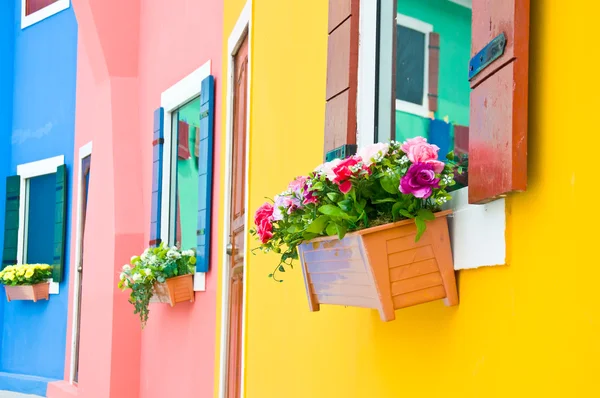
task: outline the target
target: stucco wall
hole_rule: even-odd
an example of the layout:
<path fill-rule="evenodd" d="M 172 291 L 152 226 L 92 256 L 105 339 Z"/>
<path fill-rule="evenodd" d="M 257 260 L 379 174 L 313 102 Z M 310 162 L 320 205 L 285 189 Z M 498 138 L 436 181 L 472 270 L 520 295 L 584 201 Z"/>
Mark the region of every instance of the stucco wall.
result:
<path fill-rule="evenodd" d="M 17 165 L 64 154 L 68 172 L 69 186 L 71 190 L 75 109 L 77 25 L 72 9 L 68 9 L 23 30 L 20 26 L 21 1 L 14 1 L 14 8 L 9 7 L 14 39 L 14 58 L 8 55 L 13 62 L 12 75 L 2 74 L 3 82 L 13 78 L 12 89 L 7 85 L 12 103 L 11 123 L 2 125 L 3 162 L 8 166 L 8 171 L 2 166 L 0 177 L 16 174 Z M 69 255 L 66 254 L 64 280 L 60 285 L 60 294 L 51 296 L 48 302 L 12 302 L 4 305 L 4 313 L 2 319 L 2 344 L 0 366 L 2 372 L 31 375 L 57 379 L 62 377 L 67 319 L 69 264 Z M 8 100 L 2 83 L 3 103 Z M 0 206 L 4 208 L 4 193 L 2 193 Z M 70 230 L 70 222 L 67 222 L 67 235 Z M 67 205 L 69 210 L 71 206 L 70 200 Z M 3 9 L 3 19 L 7 15 Z"/>
<path fill-rule="evenodd" d="M 585 112 L 586 105 L 595 103 L 600 82 L 592 77 L 594 65 L 574 61 L 588 47 L 584 38 L 594 34 L 595 16 L 600 7 L 589 0 L 575 8 L 567 2 L 532 2 L 529 147 L 529 186 L 527 192 L 511 195 L 507 200 L 507 265 L 458 272 L 460 306 L 449 309 L 439 301 L 396 312 L 396 321 L 383 324 L 375 310 L 323 306 L 319 313 L 309 313 L 301 272 L 297 267 L 279 285 L 266 277 L 278 260 L 275 255 L 248 256 L 248 301 L 245 370 L 246 398 L 447 396 L 456 397 L 534 397 L 598 396 L 597 359 L 600 353 L 600 314 L 597 284 L 600 274 L 595 248 L 597 214 L 595 210 L 597 168 L 585 148 L 596 148 L 600 141 L 593 127 L 593 116 Z M 304 2 L 254 1 L 252 56 L 250 175 L 250 213 L 268 197 L 284 189 L 292 178 L 313 169 L 322 160 L 326 58 L 327 1 Z M 245 1 L 226 0 L 224 35 L 230 32 Z"/>

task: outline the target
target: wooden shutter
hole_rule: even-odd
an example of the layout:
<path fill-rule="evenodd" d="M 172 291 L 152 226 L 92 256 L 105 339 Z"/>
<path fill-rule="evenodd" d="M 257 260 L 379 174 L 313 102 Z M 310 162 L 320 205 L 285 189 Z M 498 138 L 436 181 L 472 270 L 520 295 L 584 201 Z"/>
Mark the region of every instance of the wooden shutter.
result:
<path fill-rule="evenodd" d="M 356 115 L 357 93 L 358 57 L 359 35 L 359 14 L 360 0 L 329 0 L 328 45 L 326 98 L 326 104 L 324 148 L 325 153 L 342 147 L 346 155 L 356 151 L 356 141 L 357 119 Z"/>
<path fill-rule="evenodd" d="M 438 97 L 439 75 L 440 47 L 440 37 L 438 33 L 433 32 L 429 34 L 428 59 L 429 59 L 428 68 L 428 101 L 429 111 L 436 112 L 438 108 Z"/>
<path fill-rule="evenodd" d="M 204 79 L 201 84 L 200 109 L 200 124 L 198 134 L 200 135 L 199 146 L 198 174 L 199 182 L 198 210 L 197 227 L 197 259 L 196 270 L 199 272 L 208 272 L 210 263 L 211 211 L 212 194 L 213 160 L 213 140 L 214 118 L 214 77 L 211 75 Z"/>
<path fill-rule="evenodd" d="M 161 209 L 162 181 L 163 157 L 164 131 L 164 110 L 162 107 L 155 110 L 154 115 L 153 144 L 153 164 L 152 187 L 152 203 L 150 229 L 150 240 L 149 245 L 152 247 L 158 246 L 161 241 L 160 237 Z"/>
<path fill-rule="evenodd" d="M 20 192 L 20 176 L 10 176 L 6 178 L 6 191 L 5 214 L 4 241 L 2 263 L 2 268 L 3 268 L 9 265 L 13 265 L 17 263 L 18 240 L 19 218 Z"/>
<path fill-rule="evenodd" d="M 67 210 L 66 206 L 67 202 L 67 174 L 66 165 L 57 166 L 56 177 L 55 212 L 54 220 L 55 224 L 54 229 L 54 242 L 53 267 L 53 273 L 52 278 L 54 282 L 62 282 L 63 276 L 66 236 Z"/>
<path fill-rule="evenodd" d="M 527 184 L 527 141 L 528 93 L 529 16 L 530 10 L 529 0 L 474 0 L 472 11 L 472 58 L 469 65 L 469 75 L 471 86 L 470 135 L 469 140 L 469 203 L 485 203 L 512 191 L 525 191 Z"/>

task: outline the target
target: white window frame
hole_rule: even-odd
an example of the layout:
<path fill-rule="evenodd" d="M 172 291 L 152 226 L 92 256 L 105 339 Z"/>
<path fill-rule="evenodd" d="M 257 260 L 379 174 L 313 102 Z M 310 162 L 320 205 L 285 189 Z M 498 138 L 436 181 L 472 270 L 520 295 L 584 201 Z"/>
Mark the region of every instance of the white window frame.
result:
<path fill-rule="evenodd" d="M 83 160 L 92 154 L 93 145 L 91 141 L 79 148 L 78 165 L 79 172 L 77 184 L 77 219 L 76 230 L 75 270 L 73 278 L 73 301 L 72 314 L 71 337 L 70 365 L 69 370 L 69 384 L 75 385 L 76 349 L 77 341 L 79 337 L 77 331 L 77 326 L 79 322 L 79 295 L 81 294 L 80 287 L 80 279 L 81 275 L 76 268 L 82 265 L 83 260 L 82 256 L 83 236 L 83 214 L 84 210 L 83 206 L 84 200 L 83 182 L 85 177 L 83 174 Z"/>
<path fill-rule="evenodd" d="M 29 0 L 21 0 L 21 29 L 25 29 L 25 28 L 35 24 L 70 7 L 70 0 L 59 0 L 29 15 L 26 15 L 26 2 Z"/>
<path fill-rule="evenodd" d="M 506 265 L 506 208 L 505 199 L 501 198 L 484 205 L 472 205 L 468 203 L 468 186 L 450 193 L 454 198 L 446 204 L 445 209 L 453 209 L 453 213 L 449 218 L 449 224 L 455 270 L 476 268 L 484 266 Z M 363 1 L 360 5 L 359 35 L 360 33 L 358 79 L 357 118 L 358 132 L 357 143 L 360 148 L 374 143 L 375 135 L 374 123 L 375 119 L 376 71 L 374 59 L 376 59 L 378 15 L 376 2 Z M 402 25 L 416 30 L 417 22 L 421 24 L 421 32 L 426 30 L 425 24 L 413 18 L 409 19 L 416 23 L 408 27 L 409 17 L 396 14 L 397 19 Z M 381 3 L 390 6 L 394 2 L 387 1 Z"/>
<path fill-rule="evenodd" d="M 429 107 L 428 95 L 429 87 L 428 77 L 429 73 L 429 34 L 433 32 L 433 25 L 429 24 L 417 19 L 398 13 L 397 12 L 396 20 L 396 24 L 419 32 L 423 33 L 425 37 L 424 44 L 424 56 L 423 99 L 422 105 L 415 104 L 407 101 L 396 99 L 396 110 L 424 117 L 429 117 L 430 112 Z"/>
<path fill-rule="evenodd" d="M 164 133 L 163 156 L 162 190 L 161 195 L 162 202 L 161 209 L 161 235 L 160 237 L 162 242 L 169 242 L 172 237 L 171 225 L 170 221 L 172 209 L 176 206 L 176 194 L 175 190 L 171 190 L 171 182 L 176 176 L 176 171 L 172 166 L 173 159 L 176 158 L 177 148 L 177 142 L 173 142 L 172 120 L 174 112 L 190 101 L 200 96 L 202 81 L 211 74 L 211 61 L 209 60 L 197 69 L 161 93 L 161 105 L 164 109 Z M 206 291 L 206 276 L 204 272 L 195 272 L 194 279 L 194 291 Z"/>
<path fill-rule="evenodd" d="M 18 243 L 17 258 L 17 264 L 23 264 L 25 260 L 25 255 L 27 248 L 27 242 L 26 238 L 28 230 L 29 200 L 29 179 L 44 175 L 56 173 L 57 167 L 64 164 L 64 155 L 58 156 L 37 161 L 18 165 L 16 174 L 20 176 L 20 190 L 19 213 Z M 50 280 L 50 294 L 59 294 L 59 283 Z"/>
<path fill-rule="evenodd" d="M 467 8 L 472 9 L 472 0 L 448 0 L 450 1 L 457 4 Z"/>

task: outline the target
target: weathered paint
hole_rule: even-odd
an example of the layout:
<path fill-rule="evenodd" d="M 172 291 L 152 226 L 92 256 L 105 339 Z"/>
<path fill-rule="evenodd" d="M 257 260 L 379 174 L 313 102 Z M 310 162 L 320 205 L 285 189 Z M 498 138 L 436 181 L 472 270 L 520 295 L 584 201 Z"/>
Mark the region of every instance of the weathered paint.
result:
<path fill-rule="evenodd" d="M 398 311 L 394 322 L 383 323 L 375 310 L 324 306 L 318 314 L 307 311 L 305 287 L 299 267 L 287 273 L 284 283 L 274 283 L 267 276 L 277 262 L 277 255 L 248 256 L 248 302 L 245 362 L 245 396 L 294 398 L 439 396 L 452 397 L 589 397 L 598 395 L 597 359 L 600 355 L 600 310 L 597 285 L 600 274 L 596 252 L 599 215 L 594 211 L 597 162 L 583 149 L 600 147 L 600 137 L 589 127 L 590 119 L 581 106 L 596 101 L 600 80 L 590 78 L 594 68 L 572 61 L 577 54 L 585 53 L 589 43 L 581 39 L 593 35 L 600 4 L 587 0 L 577 8 L 566 2 L 532 2 L 530 86 L 529 191 L 507 197 L 507 266 L 458 272 L 461 305 L 447 309 L 440 301 Z M 305 3 L 265 0 L 253 2 L 250 175 L 250 213 L 264 202 L 264 196 L 282 191 L 295 176 L 308 172 L 322 160 L 327 39 L 327 1 Z M 225 0 L 224 34 L 228 36 L 243 6 L 244 0 Z M 564 139 L 567 132 L 577 132 L 573 139 Z"/>
<path fill-rule="evenodd" d="M 0 194 L 1 199 L 0 208 L 4 210 L 4 178 L 8 175 L 15 174 L 17 165 L 64 154 L 68 172 L 68 182 L 72 177 L 72 171 L 75 103 L 77 24 L 72 9 L 67 9 L 25 29 L 21 29 L 21 1 L 11 1 L 8 9 L 4 8 L 0 20 L 0 50 L 3 54 L 0 69 L 0 113 L 1 135 Z M 0 304 L 0 331 L 1 335 L 0 362 L 0 390 L 7 389 L 44 394 L 48 380 L 62 378 L 66 330 L 68 297 L 70 291 L 67 281 L 60 283 L 60 294 L 50 296 L 50 300 L 38 302 L 14 302 Z M 65 266 L 65 277 L 69 276 L 69 267 Z M 53 202 L 49 213 L 53 214 Z M 45 244 L 52 245 L 52 239 Z M 71 228 L 67 222 L 67 232 Z"/>
<path fill-rule="evenodd" d="M 192 2 L 182 0 L 163 2 L 109 0 L 98 2 L 73 0 L 79 27 L 77 110 L 75 150 L 93 140 L 93 175 L 90 181 L 85 240 L 79 381 L 77 388 L 69 386 L 70 349 L 65 357 L 64 381 L 49 385 L 48 397 L 123 398 L 146 398 L 212 396 L 213 364 L 215 340 L 215 317 L 216 273 L 207 273 L 206 292 L 198 292 L 194 303 L 180 303 L 173 307 L 163 304 L 151 304 L 149 321 L 143 332 L 126 294 L 116 289 L 119 271 L 132 255 L 141 253 L 148 243 L 151 211 L 153 111 L 160 106 L 161 93 L 210 60 L 218 86 L 221 80 L 221 38 L 222 4 L 207 0 Z M 217 138 L 214 152 L 220 154 L 221 144 Z M 214 173 L 221 170 L 217 156 Z M 216 238 L 213 242 L 213 252 L 218 252 Z M 222 182 L 216 180 L 214 186 L 218 191 Z M 69 326 L 72 318 L 72 302 L 70 304 Z M 219 133 L 219 118 L 214 130 Z"/>

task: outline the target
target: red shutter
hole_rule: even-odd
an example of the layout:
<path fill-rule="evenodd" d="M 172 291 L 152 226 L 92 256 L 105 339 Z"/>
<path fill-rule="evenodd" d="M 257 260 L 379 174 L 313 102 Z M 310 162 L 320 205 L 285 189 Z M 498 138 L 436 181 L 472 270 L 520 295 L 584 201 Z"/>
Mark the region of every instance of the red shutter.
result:
<path fill-rule="evenodd" d="M 525 191 L 527 184 L 527 148 L 529 17 L 530 7 L 529 0 L 474 0 L 472 11 L 472 56 L 469 72 L 471 79 L 471 103 L 469 149 L 469 203 L 485 203 L 512 191 Z M 486 64 L 488 58 L 485 53 L 486 47 L 497 37 L 496 49 L 505 44 L 504 53 L 483 68 L 479 68 L 480 63 Z M 504 33 L 504 42 L 499 36 Z"/>
<path fill-rule="evenodd" d="M 428 76 L 428 99 L 429 111 L 436 112 L 438 108 L 438 94 L 439 72 L 440 48 L 440 34 L 433 32 L 429 34 L 429 46 L 428 53 L 429 51 Z"/>
<path fill-rule="evenodd" d="M 355 145 L 357 124 L 356 114 L 358 59 L 359 29 L 359 10 L 360 0 L 329 0 L 329 26 L 326 97 L 325 144 L 324 148 L 325 153 L 345 145 Z"/>

